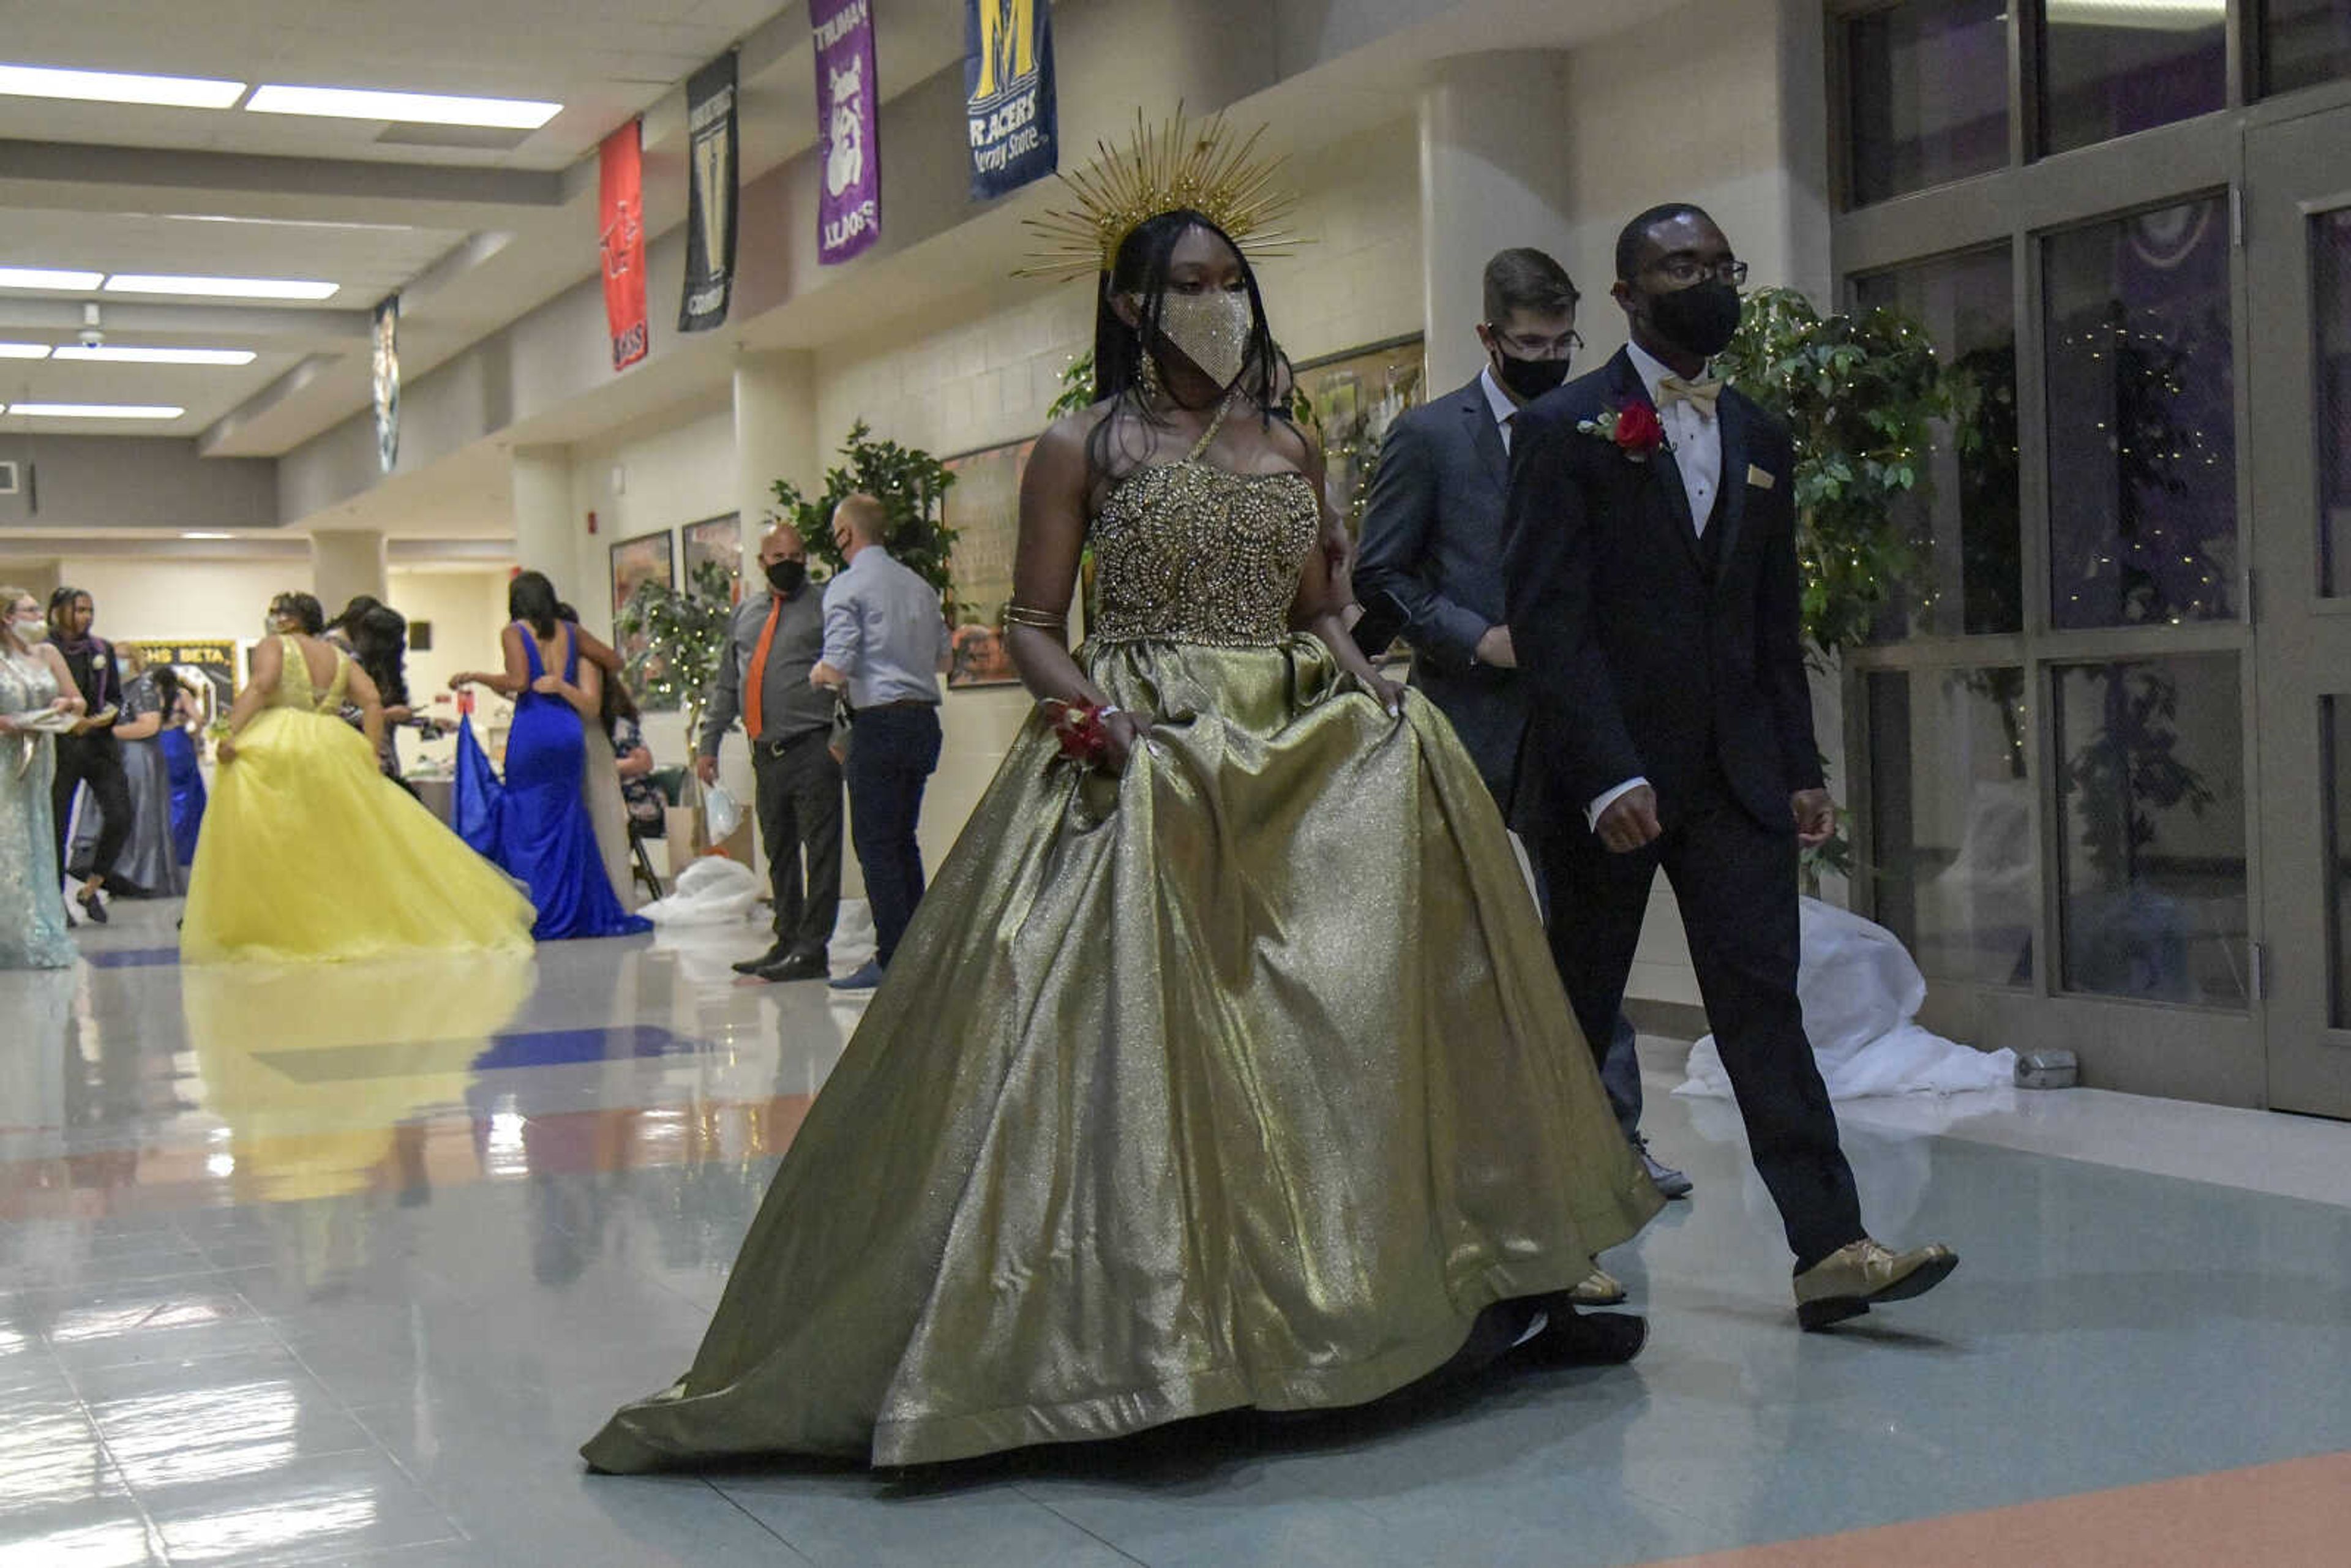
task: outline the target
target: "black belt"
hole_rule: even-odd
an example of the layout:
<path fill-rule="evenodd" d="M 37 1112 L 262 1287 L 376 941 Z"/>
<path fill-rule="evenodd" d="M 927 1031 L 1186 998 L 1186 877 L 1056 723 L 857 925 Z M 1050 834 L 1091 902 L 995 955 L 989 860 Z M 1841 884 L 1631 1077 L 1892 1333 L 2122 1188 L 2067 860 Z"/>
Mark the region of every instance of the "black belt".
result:
<path fill-rule="evenodd" d="M 779 758 L 791 747 L 812 740 L 825 737 L 829 733 L 828 728 L 814 728 L 794 732 L 777 739 L 759 738 L 749 742 L 755 755 L 763 752 L 771 757 Z"/>
<path fill-rule="evenodd" d="M 930 699 L 910 698 L 852 708 L 853 713 L 862 713 L 909 708 L 935 708 L 940 706 L 938 702 Z"/>

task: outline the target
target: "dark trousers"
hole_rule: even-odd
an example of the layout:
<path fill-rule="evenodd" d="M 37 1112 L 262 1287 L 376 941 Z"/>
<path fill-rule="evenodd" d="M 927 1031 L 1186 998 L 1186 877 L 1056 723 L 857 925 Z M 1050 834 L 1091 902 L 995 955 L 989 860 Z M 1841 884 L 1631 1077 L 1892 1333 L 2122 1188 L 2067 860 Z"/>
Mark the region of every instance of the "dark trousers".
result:
<path fill-rule="evenodd" d="M 66 867 L 69 820 L 77 789 L 87 781 L 102 816 L 89 873 L 101 878 L 111 872 L 131 831 L 133 807 L 121 758 L 120 745 L 110 733 L 77 737 L 60 736 L 56 740 L 56 770 L 52 800 L 59 869 Z"/>
<path fill-rule="evenodd" d="M 1555 960 L 1583 1030 L 1602 1057 L 1617 1019 L 1655 874 L 1664 868 L 1683 918 L 1705 1008 L 1746 1127 L 1754 1165 L 1777 1205 L 1800 1270 L 1864 1235 L 1853 1176 L 1841 1149 L 1834 1114 L 1806 1034 L 1796 990 L 1799 947 L 1797 848 L 1792 825 L 1767 830 L 1716 785 L 1691 800 L 1665 803 L 1672 821 L 1661 840 L 1638 852 L 1614 855 L 1576 817 L 1552 824 L 1535 849 L 1553 894 L 1549 934 Z"/>
<path fill-rule="evenodd" d="M 794 954 L 825 955 L 838 913 L 842 863 L 842 770 L 828 751 L 829 730 L 818 729 L 776 743 L 753 741 L 757 819 L 762 845 L 768 857 L 776 942 Z"/>
<path fill-rule="evenodd" d="M 1645 1103 L 1635 1029 L 1621 1010 L 1621 1001 L 1604 1046 L 1595 1048 L 1600 1058 L 1599 1074 L 1612 1110 L 1628 1141 L 1636 1141 Z M 1528 845 L 1536 900 L 1547 930 L 1552 917 L 1550 881 L 1543 860 L 1532 843 Z M 1508 815 L 1513 796 L 1512 774 L 1483 774 L 1485 782 L 1499 808 Z"/>
<path fill-rule="evenodd" d="M 887 967 L 922 896 L 925 883 L 917 834 L 920 807 L 927 780 L 937 766 L 943 736 L 936 709 L 928 705 L 863 708 L 856 712 L 845 772 L 852 813 L 852 836 L 872 909 L 877 936 L 876 962 Z"/>

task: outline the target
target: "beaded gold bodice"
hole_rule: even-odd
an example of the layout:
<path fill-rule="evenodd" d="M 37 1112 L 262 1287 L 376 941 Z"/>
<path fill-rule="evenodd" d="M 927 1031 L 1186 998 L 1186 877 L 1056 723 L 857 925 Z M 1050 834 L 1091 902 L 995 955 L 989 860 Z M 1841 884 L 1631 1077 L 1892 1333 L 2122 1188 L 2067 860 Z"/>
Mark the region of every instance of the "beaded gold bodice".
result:
<path fill-rule="evenodd" d="M 1299 473 L 1238 474 L 1201 462 L 1196 454 L 1181 461 L 1150 464 L 1131 474 L 1114 488 L 1089 529 L 1096 561 L 1097 616 L 1089 641 L 1112 643 L 1149 639 L 1225 646 L 1272 645 L 1286 639 L 1302 563 L 1319 537 L 1319 504 L 1311 483 Z"/>

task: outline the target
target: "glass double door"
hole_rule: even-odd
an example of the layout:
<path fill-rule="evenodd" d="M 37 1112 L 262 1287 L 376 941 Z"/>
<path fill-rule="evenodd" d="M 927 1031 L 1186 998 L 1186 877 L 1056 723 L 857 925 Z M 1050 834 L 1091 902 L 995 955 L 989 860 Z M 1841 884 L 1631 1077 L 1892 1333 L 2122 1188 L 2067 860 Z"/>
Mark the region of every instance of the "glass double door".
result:
<path fill-rule="evenodd" d="M 2275 1109 L 2351 1118 L 2351 107 L 2247 128 L 2243 184 L 2256 705 L 2261 956 L 2257 1012 L 2264 1039 L 2268 1103 Z"/>

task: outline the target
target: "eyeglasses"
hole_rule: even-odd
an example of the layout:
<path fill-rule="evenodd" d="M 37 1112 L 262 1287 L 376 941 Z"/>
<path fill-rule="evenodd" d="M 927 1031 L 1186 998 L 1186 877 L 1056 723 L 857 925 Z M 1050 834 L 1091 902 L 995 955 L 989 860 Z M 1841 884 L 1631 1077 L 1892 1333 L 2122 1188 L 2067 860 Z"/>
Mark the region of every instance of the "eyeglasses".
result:
<path fill-rule="evenodd" d="M 1689 255 L 1677 255 L 1665 257 L 1653 264 L 1651 268 L 1678 287 L 1692 287 L 1710 278 L 1740 287 L 1746 283 L 1750 270 L 1749 264 L 1736 259 L 1709 263 Z"/>
<path fill-rule="evenodd" d="M 1502 331 L 1489 323 L 1487 327 L 1494 340 L 1514 358 L 1524 360 L 1553 360 L 1566 357 L 1584 347 L 1584 340 L 1573 329 L 1558 337 L 1524 336 Z"/>

